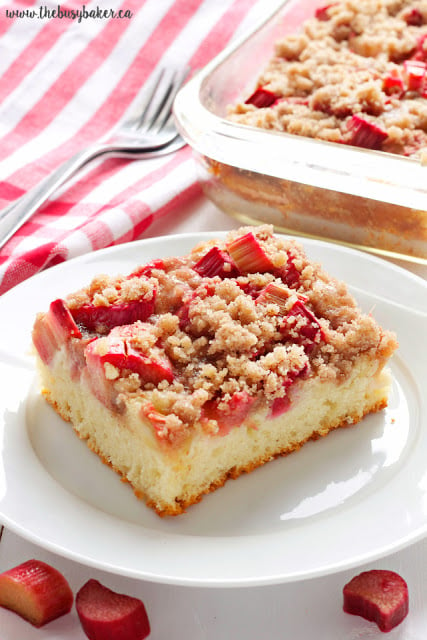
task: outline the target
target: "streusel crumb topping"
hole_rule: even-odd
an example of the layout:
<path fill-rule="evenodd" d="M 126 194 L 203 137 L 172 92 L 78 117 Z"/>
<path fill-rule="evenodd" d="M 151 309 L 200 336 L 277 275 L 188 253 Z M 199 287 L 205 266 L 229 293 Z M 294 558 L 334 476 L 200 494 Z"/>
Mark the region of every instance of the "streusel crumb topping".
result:
<path fill-rule="evenodd" d="M 156 281 L 137 277 L 129 278 L 122 276 L 116 277 L 112 277 L 105 275 L 100 275 L 94 278 L 90 286 L 75 293 L 68 296 L 67 300 L 69 308 L 76 308 L 86 304 L 92 304 L 95 306 L 109 306 L 121 302 L 128 302 L 145 298 L 151 298 L 153 294 Z"/>
<path fill-rule="evenodd" d="M 118 407 L 129 401 L 141 402 L 142 414 L 153 426 L 159 438 L 173 442 L 183 438 L 196 422 L 201 422 L 208 433 L 216 433 L 252 407 L 269 406 L 291 395 L 301 381 L 312 377 L 339 382 L 349 374 L 353 363 L 362 353 L 382 363 L 397 346 L 394 336 L 380 328 L 371 316 L 362 314 L 344 284 L 332 278 L 317 264 L 311 262 L 298 242 L 274 235 L 272 227 L 266 225 L 258 227 L 243 227 L 229 233 L 225 239 L 201 243 L 188 256 L 154 261 L 138 268 L 129 276 L 97 276 L 88 287 L 67 298 L 66 303 L 82 334 L 81 338 L 73 338 L 74 349 L 79 343 L 93 376 L 103 374 Z"/>

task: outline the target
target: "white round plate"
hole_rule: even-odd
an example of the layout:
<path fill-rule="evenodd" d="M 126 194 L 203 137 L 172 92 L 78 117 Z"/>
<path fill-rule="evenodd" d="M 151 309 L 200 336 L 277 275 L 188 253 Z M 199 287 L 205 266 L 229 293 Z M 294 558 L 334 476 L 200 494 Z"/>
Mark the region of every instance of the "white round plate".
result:
<path fill-rule="evenodd" d="M 40 396 L 30 349 L 32 327 L 36 313 L 47 308 L 50 301 L 83 286 L 97 273 L 123 273 L 155 257 L 185 254 L 196 242 L 222 234 L 203 233 L 164 237 L 127 244 L 86 255 L 50 269 L 22 283 L 0 299 L 1 336 L 0 361 L 2 388 L 0 403 L 0 520 L 19 535 L 49 550 L 88 565 L 119 574 L 164 583 L 194 586 L 251 586 L 284 582 L 318 576 L 367 562 L 393 552 L 424 536 L 427 530 L 427 427 L 425 397 L 427 356 L 425 334 L 427 315 L 427 285 L 423 280 L 381 260 L 359 252 L 317 241 L 303 241 L 309 255 L 338 277 L 346 280 L 363 309 L 398 334 L 400 347 L 391 364 L 393 384 L 389 407 L 352 428 L 338 430 L 322 440 L 306 444 L 299 452 L 270 463 L 248 475 L 232 480 L 180 517 L 161 519 L 133 495 L 132 491 L 77 438 L 69 424 L 62 421 Z"/>

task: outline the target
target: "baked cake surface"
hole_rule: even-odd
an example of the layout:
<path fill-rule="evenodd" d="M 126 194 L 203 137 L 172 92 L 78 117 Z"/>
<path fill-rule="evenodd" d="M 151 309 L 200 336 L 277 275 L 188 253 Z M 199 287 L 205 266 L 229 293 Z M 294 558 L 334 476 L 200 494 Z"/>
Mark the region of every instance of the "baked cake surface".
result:
<path fill-rule="evenodd" d="M 257 80 L 255 90 L 249 97 L 229 107 L 229 119 L 242 124 L 397 154 L 426 160 L 427 145 L 427 0 L 337 0 L 317 9 L 312 18 L 306 20 L 298 32 L 286 36 L 275 43 L 274 54 Z"/>
<path fill-rule="evenodd" d="M 226 481 L 302 446 L 307 440 L 326 435 L 333 429 L 359 422 L 365 415 L 386 407 L 390 378 L 384 366 L 398 345 L 393 334 L 379 326 L 372 316 L 363 314 L 343 283 L 329 276 L 320 265 L 310 262 L 299 242 L 274 235 L 271 226 L 246 227 L 230 232 L 226 238 L 199 244 L 186 256 L 154 260 L 126 275 L 97 277 L 85 288 L 51 303 L 49 310 L 38 314 L 32 333 L 44 396 L 94 452 L 131 484 L 136 494 L 160 515 L 177 515 Z"/>

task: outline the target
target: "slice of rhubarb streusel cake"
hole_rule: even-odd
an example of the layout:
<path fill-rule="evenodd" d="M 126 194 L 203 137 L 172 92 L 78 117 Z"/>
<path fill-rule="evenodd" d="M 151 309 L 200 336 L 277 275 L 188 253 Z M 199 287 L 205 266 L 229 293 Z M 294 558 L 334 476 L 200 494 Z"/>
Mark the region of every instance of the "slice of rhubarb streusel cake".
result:
<path fill-rule="evenodd" d="M 131 484 L 136 494 L 160 515 L 177 515 L 230 478 L 234 478 L 337 428 L 358 422 L 367 414 L 386 407 L 391 375 L 383 368 L 397 346 L 395 335 L 379 326 L 373 317 L 362 313 L 344 284 L 329 276 L 320 265 L 311 262 L 298 242 L 275 235 L 270 225 L 246 227 L 230 232 L 225 239 L 200 243 L 186 256 L 155 260 L 117 277 L 99 275 L 88 286 L 62 299 L 54 300 L 46 312 L 38 314 L 32 331 L 44 397 L 92 449 Z"/>

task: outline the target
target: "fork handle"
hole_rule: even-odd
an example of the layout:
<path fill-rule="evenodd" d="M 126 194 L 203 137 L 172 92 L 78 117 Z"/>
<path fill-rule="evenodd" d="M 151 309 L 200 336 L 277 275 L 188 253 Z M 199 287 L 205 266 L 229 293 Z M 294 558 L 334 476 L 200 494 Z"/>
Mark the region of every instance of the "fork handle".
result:
<path fill-rule="evenodd" d="M 98 148 L 82 149 L 47 176 L 37 185 L 17 200 L 13 202 L 0 212 L 0 249 L 11 237 L 37 210 L 55 191 L 90 160 L 106 152 L 102 146 Z"/>

